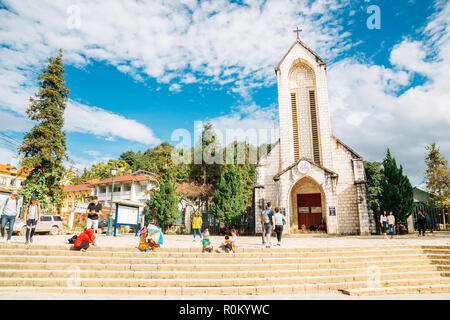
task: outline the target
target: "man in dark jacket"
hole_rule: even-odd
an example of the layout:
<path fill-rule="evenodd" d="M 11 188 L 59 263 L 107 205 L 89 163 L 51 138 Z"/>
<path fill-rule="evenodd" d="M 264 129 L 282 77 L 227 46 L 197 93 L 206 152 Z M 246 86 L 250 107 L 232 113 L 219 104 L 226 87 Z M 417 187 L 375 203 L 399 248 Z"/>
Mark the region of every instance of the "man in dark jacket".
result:
<path fill-rule="evenodd" d="M 424 237 L 425 233 L 426 218 L 426 214 L 425 214 L 420 211 L 418 213 L 418 221 L 417 219 L 418 224 L 418 228 L 419 232 L 418 236 L 420 236 L 422 230 L 422 234 Z"/>

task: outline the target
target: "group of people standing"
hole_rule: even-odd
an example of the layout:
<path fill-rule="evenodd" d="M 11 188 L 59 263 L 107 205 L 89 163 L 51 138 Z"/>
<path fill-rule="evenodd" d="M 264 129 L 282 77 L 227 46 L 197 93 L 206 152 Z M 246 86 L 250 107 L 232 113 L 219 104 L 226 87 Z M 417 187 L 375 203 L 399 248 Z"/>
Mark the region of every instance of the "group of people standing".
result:
<path fill-rule="evenodd" d="M 1 225 L 1 234 L 3 241 L 5 237 L 5 230 L 7 224 L 8 226 L 8 233 L 6 243 L 10 243 L 12 235 L 15 222 L 19 216 L 21 211 L 21 203 L 18 197 L 17 191 L 13 191 L 10 196 L 5 202 L 1 211 L 1 216 L 2 220 Z M 41 207 L 35 196 L 32 196 L 26 207 L 24 215 L 24 219 L 26 226 L 26 232 L 25 236 L 26 240 L 25 244 L 29 245 L 28 244 L 33 242 L 33 237 L 35 233 L 36 226 L 40 218 L 41 212 Z"/>
<path fill-rule="evenodd" d="M 380 217 L 381 231 L 385 238 L 388 238 L 387 233 L 386 233 L 388 229 L 390 237 L 392 239 L 394 238 L 395 230 L 395 216 L 394 216 L 392 211 L 391 210 L 387 216 L 386 211 L 383 211 L 383 212 Z M 417 219 L 418 227 L 418 236 L 423 235 L 421 236 L 425 236 L 426 225 L 427 219 L 427 214 L 426 212 L 418 211 Z M 431 233 L 433 229 L 431 227 Z"/>
<path fill-rule="evenodd" d="M 387 229 L 389 230 L 389 234 L 391 239 L 395 238 L 394 237 L 395 231 L 395 216 L 394 216 L 392 211 L 389 212 L 389 215 L 386 215 L 386 211 L 383 211 L 383 213 L 380 217 L 380 221 L 382 232 L 385 238 L 388 239 L 388 237 L 386 233 Z"/>

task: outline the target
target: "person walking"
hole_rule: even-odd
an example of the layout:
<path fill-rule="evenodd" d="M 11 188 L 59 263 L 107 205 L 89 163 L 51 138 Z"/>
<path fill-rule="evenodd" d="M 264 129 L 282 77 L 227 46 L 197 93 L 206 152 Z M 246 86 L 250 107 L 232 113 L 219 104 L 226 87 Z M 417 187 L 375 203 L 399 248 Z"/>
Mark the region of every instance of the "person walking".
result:
<path fill-rule="evenodd" d="M 193 234 L 194 238 L 193 241 L 195 241 L 196 232 L 198 232 L 201 240 L 202 238 L 201 230 L 202 224 L 202 219 L 199 211 L 197 209 L 194 214 L 193 220 L 192 223 Z"/>
<path fill-rule="evenodd" d="M 41 212 L 41 208 L 35 196 L 32 196 L 29 203 L 27 205 L 24 215 L 24 221 L 26 224 L 26 240 L 25 244 L 28 245 L 28 244 L 33 242 L 33 237 L 35 232 L 36 226 L 40 218 Z"/>
<path fill-rule="evenodd" d="M 271 204 L 269 201 L 267 204 L 267 209 L 263 210 L 261 215 L 263 240 L 263 247 L 270 248 L 271 246 L 271 234 L 275 227 L 274 220 L 274 212 L 271 208 Z"/>
<path fill-rule="evenodd" d="M 87 220 L 86 229 L 94 228 L 94 232 L 97 232 L 98 228 L 98 218 L 100 213 L 101 215 L 102 211 L 102 204 L 99 203 L 98 200 L 97 196 L 92 196 L 92 202 L 88 205 L 87 212 L 88 215 Z"/>
<path fill-rule="evenodd" d="M 10 197 L 5 200 L 3 207 L 1 211 L 1 234 L 3 241 L 5 237 L 5 229 L 7 223 L 9 228 L 6 243 L 10 243 L 13 231 L 14 224 L 18 216 L 20 215 L 21 207 L 19 200 L 17 197 L 18 194 L 17 191 L 13 191 L 10 196 Z"/>
<path fill-rule="evenodd" d="M 383 213 L 380 217 L 380 221 L 382 232 L 385 238 L 387 239 L 386 228 L 387 230 L 387 220 L 386 211 L 383 211 Z"/>
<path fill-rule="evenodd" d="M 425 231 L 426 219 L 426 215 L 420 211 L 419 210 L 417 219 L 418 225 L 418 229 L 419 233 L 418 236 L 420 236 L 422 230 L 422 235 L 425 236 Z"/>
<path fill-rule="evenodd" d="M 388 226 L 389 230 L 390 238 L 392 239 L 394 238 L 395 222 L 395 216 L 394 216 L 392 211 L 390 211 L 389 215 L 387 217 Z"/>
<path fill-rule="evenodd" d="M 274 218 L 275 227 L 274 230 L 277 235 L 277 239 L 278 241 L 277 245 L 280 246 L 281 246 L 281 242 L 283 229 L 283 225 L 287 224 L 286 223 L 286 219 L 283 214 L 280 213 L 280 209 L 279 207 L 275 207 L 275 211 Z"/>

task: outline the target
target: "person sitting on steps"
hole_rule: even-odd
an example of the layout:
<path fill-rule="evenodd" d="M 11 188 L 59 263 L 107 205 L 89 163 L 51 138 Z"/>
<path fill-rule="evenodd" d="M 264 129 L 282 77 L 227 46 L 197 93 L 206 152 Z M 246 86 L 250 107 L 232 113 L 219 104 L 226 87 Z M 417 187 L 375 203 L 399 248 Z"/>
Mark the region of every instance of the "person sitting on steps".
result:
<path fill-rule="evenodd" d="M 89 228 L 84 232 L 79 235 L 75 240 L 73 249 L 78 251 L 85 252 L 89 247 L 91 243 L 92 245 L 95 239 L 94 233 L 94 229 L 93 228 Z"/>

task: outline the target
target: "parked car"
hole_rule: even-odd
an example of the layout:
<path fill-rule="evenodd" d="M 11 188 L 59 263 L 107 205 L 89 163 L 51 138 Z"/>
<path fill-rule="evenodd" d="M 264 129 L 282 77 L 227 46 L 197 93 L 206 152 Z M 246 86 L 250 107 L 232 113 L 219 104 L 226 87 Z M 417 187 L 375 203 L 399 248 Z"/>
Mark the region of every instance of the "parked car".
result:
<path fill-rule="evenodd" d="M 40 220 L 37 224 L 35 232 L 38 233 L 48 233 L 51 235 L 57 235 L 63 227 L 62 218 L 58 215 L 41 215 Z M 22 235 L 26 235 L 26 225 L 23 219 L 17 219 L 14 225 L 13 233 L 16 232 Z"/>
<path fill-rule="evenodd" d="M 98 226 L 97 233 L 100 234 L 107 232 L 108 228 L 108 219 L 100 219 L 98 223 Z"/>

